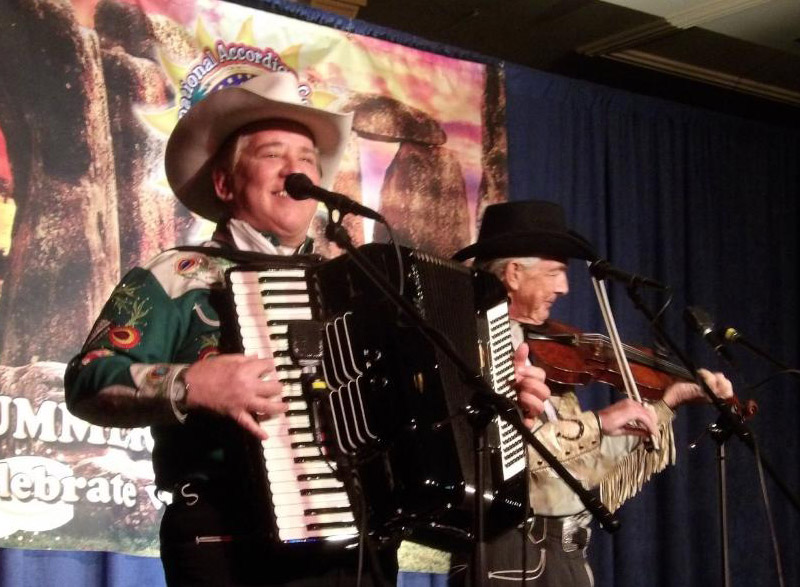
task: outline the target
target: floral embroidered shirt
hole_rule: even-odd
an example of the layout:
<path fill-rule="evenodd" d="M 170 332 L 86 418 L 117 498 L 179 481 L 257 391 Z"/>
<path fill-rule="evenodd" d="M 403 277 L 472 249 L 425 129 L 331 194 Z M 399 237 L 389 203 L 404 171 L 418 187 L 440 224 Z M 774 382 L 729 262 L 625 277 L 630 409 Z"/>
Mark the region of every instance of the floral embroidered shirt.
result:
<path fill-rule="evenodd" d="M 180 373 L 191 364 L 220 353 L 220 314 L 224 314 L 229 303 L 224 292 L 224 273 L 234 262 L 225 257 L 226 251 L 251 251 L 272 254 L 286 254 L 243 222 L 229 221 L 227 226 L 220 225 L 210 246 L 220 249 L 220 256 L 176 249 L 165 251 L 144 265 L 133 269 L 118 284 L 104 307 L 80 353 L 70 362 L 65 377 L 67 403 L 70 408 L 101 392 L 112 401 L 115 394 L 133 396 L 143 400 L 133 404 L 137 410 L 148 410 L 159 402 L 163 413 L 164 402 Z M 178 484 L 190 480 L 214 481 L 247 476 L 251 461 L 242 447 L 255 442 L 230 419 L 212 414 L 192 413 L 186 421 L 155 418 L 151 429 L 154 440 L 153 462 L 157 487 L 170 491 Z M 301 246 L 305 251 L 314 245 L 309 239 Z"/>

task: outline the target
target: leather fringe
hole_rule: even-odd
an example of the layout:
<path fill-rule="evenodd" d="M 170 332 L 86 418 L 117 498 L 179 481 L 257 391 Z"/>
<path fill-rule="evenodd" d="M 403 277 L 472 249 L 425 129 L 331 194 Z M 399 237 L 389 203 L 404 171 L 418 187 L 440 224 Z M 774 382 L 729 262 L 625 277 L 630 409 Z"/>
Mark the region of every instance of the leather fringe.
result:
<path fill-rule="evenodd" d="M 663 470 L 668 466 L 675 463 L 676 454 L 672 422 L 667 422 L 660 425 L 659 430 L 659 438 L 660 450 L 648 452 L 643 442 L 634 450 L 623 458 L 604 478 L 600 484 L 600 497 L 605 506 L 612 512 L 616 510 L 627 500 L 636 495 L 653 475 Z"/>

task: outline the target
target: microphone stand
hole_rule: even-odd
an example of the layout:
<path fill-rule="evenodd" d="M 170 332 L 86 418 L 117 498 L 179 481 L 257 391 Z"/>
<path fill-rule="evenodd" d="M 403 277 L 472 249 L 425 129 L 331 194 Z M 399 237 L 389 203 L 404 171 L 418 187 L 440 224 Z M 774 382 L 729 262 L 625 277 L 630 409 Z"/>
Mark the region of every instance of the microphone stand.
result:
<path fill-rule="evenodd" d="M 720 534 L 721 564 L 722 581 L 723 587 L 730 587 L 730 563 L 728 531 L 727 483 L 726 476 L 726 449 L 725 444 L 731 433 L 717 422 L 710 424 L 707 428 L 707 432 L 716 445 L 718 500 L 719 530 Z"/>
<path fill-rule="evenodd" d="M 724 335 L 724 339 L 732 344 L 736 344 L 741 345 L 781 370 L 796 375 L 800 374 L 797 369 L 791 367 L 772 356 L 764 350 L 747 339 L 734 329 L 727 329 Z"/>
<path fill-rule="evenodd" d="M 723 583 L 724 587 L 730 587 L 727 512 L 726 462 L 725 443 L 733 433 L 750 449 L 782 492 L 800 513 L 800 500 L 778 475 L 771 463 L 757 450 L 755 436 L 740 416 L 736 414 L 731 406 L 715 395 L 702 378 L 696 375 L 697 369 L 691 360 L 659 324 L 654 313 L 646 307 L 635 283 L 631 283 L 626 290 L 635 307 L 644 314 L 648 321 L 656 330 L 664 343 L 675 355 L 689 372 L 695 375 L 695 382 L 699 385 L 718 412 L 718 420 L 708 427 L 709 434 L 717 444 L 718 478 L 718 487 Z"/>
<path fill-rule="evenodd" d="M 475 507 L 475 545 L 472 574 L 474 587 L 488 586 L 488 572 L 486 568 L 483 505 L 485 474 L 482 457 L 486 447 L 486 426 L 497 415 L 511 425 L 540 455 L 578 496 L 584 505 L 607 532 L 615 532 L 619 527 L 619 522 L 603 504 L 598 496 L 585 489 L 580 483 L 534 435 L 524 424 L 516 405 L 513 401 L 495 392 L 479 372 L 475 372 L 462 358 L 444 334 L 427 324 L 410 302 L 398 294 L 381 272 L 355 246 L 341 223 L 344 215 L 340 215 L 338 222 L 332 219 L 332 211 L 329 207 L 329 218 L 324 235 L 348 253 L 352 261 L 380 292 L 400 310 L 413 326 L 417 328 L 425 338 L 443 352 L 459 371 L 466 383 L 475 391 L 465 409 L 475 429 L 476 468 Z"/>

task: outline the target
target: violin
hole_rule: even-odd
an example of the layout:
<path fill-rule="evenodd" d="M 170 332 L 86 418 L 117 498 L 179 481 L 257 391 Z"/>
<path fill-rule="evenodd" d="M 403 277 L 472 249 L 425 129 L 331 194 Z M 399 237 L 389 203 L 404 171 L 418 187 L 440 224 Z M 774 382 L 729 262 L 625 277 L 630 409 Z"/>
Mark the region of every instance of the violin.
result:
<path fill-rule="evenodd" d="M 581 332 L 570 326 L 550 320 L 545 331 L 523 326 L 532 364 L 544 369 L 548 382 L 573 386 L 583 386 L 596 381 L 622 389 L 623 381 L 608 335 Z M 686 369 L 659 356 L 650 349 L 623 344 L 623 348 L 640 395 L 651 400 L 660 400 L 666 389 L 675 382 L 694 382 L 695 378 Z M 745 419 L 752 417 L 758 410 L 755 400 L 747 400 L 743 406 L 734 395 L 729 401 L 740 416 Z"/>

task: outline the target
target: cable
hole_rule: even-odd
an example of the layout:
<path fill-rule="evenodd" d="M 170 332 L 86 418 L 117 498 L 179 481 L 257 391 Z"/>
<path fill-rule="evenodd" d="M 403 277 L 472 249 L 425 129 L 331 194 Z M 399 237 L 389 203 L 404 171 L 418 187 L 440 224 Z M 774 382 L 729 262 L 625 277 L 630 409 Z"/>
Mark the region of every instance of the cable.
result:
<path fill-rule="evenodd" d="M 365 542 L 367 533 L 365 521 L 366 517 L 366 503 L 357 478 L 354 476 L 352 483 L 353 489 L 357 496 L 360 513 L 359 536 L 358 556 L 357 575 L 357 582 L 356 587 L 361 587 L 361 583 L 363 575 L 364 565 L 364 554 L 366 546 Z"/>
<path fill-rule="evenodd" d="M 751 386 L 747 387 L 744 391 L 753 391 L 757 389 L 778 376 L 787 374 L 791 375 L 800 376 L 800 370 L 796 369 L 786 369 L 784 370 L 778 371 L 771 374 L 761 381 Z"/>
<path fill-rule="evenodd" d="M 399 282 L 398 292 L 400 296 L 404 296 L 404 269 L 402 256 L 399 244 L 396 239 L 393 231 L 389 223 L 385 219 L 382 223 L 386 229 L 389 237 L 389 241 L 393 246 L 397 260 L 398 266 L 398 284 Z"/>
<path fill-rule="evenodd" d="M 782 564 L 775 526 L 772 514 L 770 502 L 766 486 L 765 479 L 760 453 L 759 445 L 753 437 L 754 454 L 756 458 L 756 462 L 760 487 L 765 508 L 775 560 L 779 586 L 785 587 L 785 580 L 783 575 Z"/>
<path fill-rule="evenodd" d="M 522 587 L 526 587 L 527 583 L 528 569 L 528 549 L 527 545 L 529 537 L 529 534 L 532 530 L 533 522 L 533 518 L 529 516 L 530 511 L 529 502 L 531 477 L 529 473 L 529 454 L 526 447 L 525 452 L 525 467 L 522 473 L 525 475 L 524 482 L 524 499 L 527 507 L 523 507 L 522 538 L 522 579 L 521 583 Z"/>
<path fill-rule="evenodd" d="M 657 324 L 661 319 L 672 302 L 674 294 L 669 286 L 663 291 L 667 296 L 666 300 L 658 311 L 654 313 L 653 317 L 647 324 L 654 342 L 654 347 L 665 356 L 668 355 L 669 351 L 668 347 L 661 339 Z"/>

